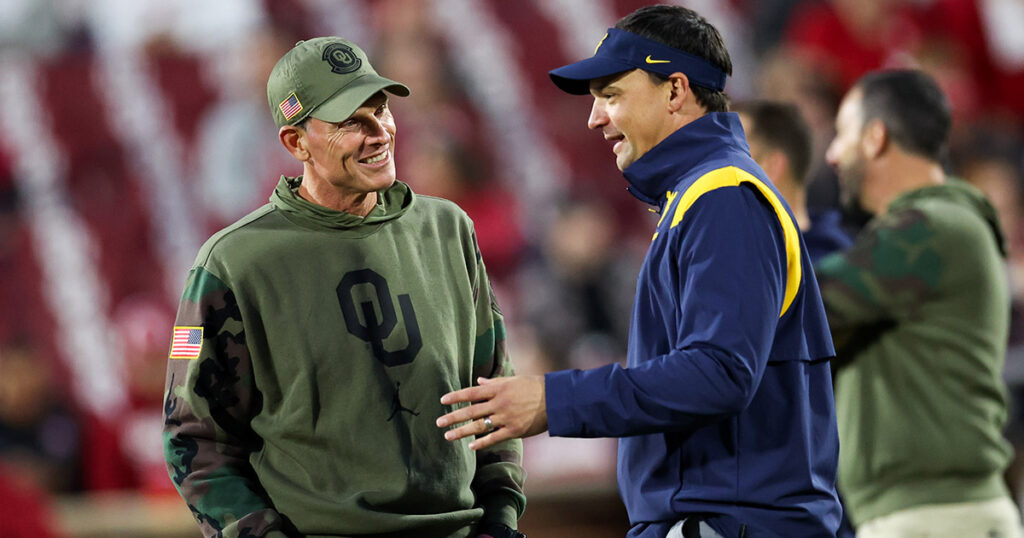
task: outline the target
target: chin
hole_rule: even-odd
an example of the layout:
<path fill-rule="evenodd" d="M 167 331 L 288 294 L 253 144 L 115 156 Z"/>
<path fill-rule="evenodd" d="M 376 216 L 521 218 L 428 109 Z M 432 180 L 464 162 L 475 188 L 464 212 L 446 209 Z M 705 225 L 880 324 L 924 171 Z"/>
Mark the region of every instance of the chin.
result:
<path fill-rule="evenodd" d="M 621 153 L 616 154 L 616 164 L 620 171 L 623 171 L 634 163 L 639 157 L 633 152 L 631 147 L 626 148 L 621 148 L 626 150 Z"/>
<path fill-rule="evenodd" d="M 394 184 L 397 178 L 396 172 L 393 166 L 385 170 L 382 170 L 381 173 L 372 178 L 371 181 L 376 184 L 381 186 L 381 189 L 385 189 Z"/>
<path fill-rule="evenodd" d="M 396 178 L 392 177 L 387 179 L 381 179 L 374 182 L 375 187 L 374 191 L 383 191 L 389 188 L 395 184 Z"/>
<path fill-rule="evenodd" d="M 841 196 L 840 203 L 842 210 L 848 213 L 856 214 L 859 213 L 874 214 L 865 208 L 860 196 L 850 195 L 852 196 Z"/>
<path fill-rule="evenodd" d="M 629 156 L 625 155 L 616 155 L 616 166 L 620 171 L 624 171 L 633 161 Z"/>

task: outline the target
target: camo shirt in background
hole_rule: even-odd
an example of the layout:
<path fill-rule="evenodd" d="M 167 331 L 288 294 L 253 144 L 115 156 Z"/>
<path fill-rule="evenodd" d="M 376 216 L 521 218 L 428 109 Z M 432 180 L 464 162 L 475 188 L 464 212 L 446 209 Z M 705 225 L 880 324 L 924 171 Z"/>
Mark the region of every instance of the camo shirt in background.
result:
<path fill-rule="evenodd" d="M 943 185 L 920 189 L 897 197 L 885 213 L 870 222 L 850 250 L 825 258 L 815 267 L 837 347 L 836 404 L 840 438 L 839 486 L 850 518 L 854 525 L 899 510 L 925 504 L 952 503 L 984 500 L 1008 495 L 1002 476 L 1012 452 L 1001 433 L 1007 417 L 1007 395 L 1002 376 L 1008 333 L 1010 303 L 1004 266 L 1005 247 L 995 211 L 978 190 L 952 178 Z"/>

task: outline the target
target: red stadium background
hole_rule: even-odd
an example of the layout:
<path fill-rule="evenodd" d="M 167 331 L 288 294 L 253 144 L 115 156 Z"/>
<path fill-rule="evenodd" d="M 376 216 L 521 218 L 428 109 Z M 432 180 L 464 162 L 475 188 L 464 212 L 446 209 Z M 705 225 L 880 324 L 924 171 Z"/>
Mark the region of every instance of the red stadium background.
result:
<path fill-rule="evenodd" d="M 194 254 L 208 235 L 265 202 L 279 175 L 302 171 L 279 145 L 265 98 L 265 79 L 276 59 L 298 39 L 338 34 L 364 45 L 379 72 L 410 85 L 412 96 L 392 101 L 398 127 L 398 175 L 418 192 L 451 198 L 462 206 L 476 222 L 481 248 L 509 323 L 511 351 L 520 373 L 584 367 L 622 360 L 634 277 L 653 225 L 652 215 L 630 196 L 601 135 L 585 130 L 590 99 L 562 94 L 548 81 L 547 70 L 590 54 L 608 26 L 645 2 L 634 0 L 164 0 L 6 0 L 0 4 L 0 438 L 0 536 L 198 536 L 182 501 L 176 498 L 162 465 L 159 436 L 163 372 L 175 305 Z M 814 131 L 816 147 L 811 205 L 835 205 L 835 178 L 821 162 L 839 97 L 856 78 L 872 68 L 918 66 L 936 75 L 953 100 L 956 122 L 949 169 L 991 194 L 1011 239 L 1010 278 L 1018 299 L 1024 296 L 1021 228 L 1024 116 L 1024 4 L 1007 0 L 695 0 L 677 2 L 703 14 L 722 31 L 735 65 L 726 90 L 734 100 L 761 98 L 797 102 Z M 614 489 L 614 441 L 538 438 L 526 441 L 529 507 L 522 524 L 531 536 L 622 536 L 628 525 Z M 1006 374 L 1015 396 L 1024 382 L 1021 329 L 1016 321 Z M 1015 412 L 1007 434 L 1018 447 L 1024 443 L 1024 424 Z M 1023 476 L 1014 466 L 1007 478 L 1015 491 Z"/>

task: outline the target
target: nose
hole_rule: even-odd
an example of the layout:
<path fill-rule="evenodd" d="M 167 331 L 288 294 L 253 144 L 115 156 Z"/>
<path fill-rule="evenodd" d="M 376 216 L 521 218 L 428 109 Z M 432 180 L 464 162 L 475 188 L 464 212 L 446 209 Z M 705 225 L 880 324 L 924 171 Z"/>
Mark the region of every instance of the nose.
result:
<path fill-rule="evenodd" d="M 838 162 L 838 155 L 839 151 L 837 147 L 837 138 L 839 137 L 834 137 L 831 141 L 826 151 L 825 157 L 826 163 L 835 168 Z"/>
<path fill-rule="evenodd" d="M 604 106 L 602 102 L 595 98 L 590 115 L 588 119 L 588 129 L 599 129 L 608 124 L 609 120 Z"/>
<path fill-rule="evenodd" d="M 370 115 L 372 119 L 364 124 L 364 130 L 368 143 L 376 143 L 380 144 L 387 143 L 390 139 L 390 135 L 387 126 L 386 119 Z"/>

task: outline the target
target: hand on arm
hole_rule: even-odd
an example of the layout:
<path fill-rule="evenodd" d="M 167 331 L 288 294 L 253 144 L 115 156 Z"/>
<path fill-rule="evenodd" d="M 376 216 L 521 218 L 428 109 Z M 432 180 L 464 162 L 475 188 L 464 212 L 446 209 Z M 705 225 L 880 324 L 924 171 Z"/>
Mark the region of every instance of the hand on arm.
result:
<path fill-rule="evenodd" d="M 455 410 L 437 419 L 437 427 L 444 428 L 461 422 L 468 422 L 445 433 L 445 439 L 453 441 L 474 435 L 483 435 L 468 445 L 476 451 L 509 439 L 527 437 L 547 431 L 544 376 L 516 376 L 493 379 L 479 378 L 480 385 L 445 394 L 441 399 L 442 404 L 470 403 L 471 405 Z M 493 432 L 484 422 L 489 416 Z"/>

